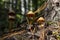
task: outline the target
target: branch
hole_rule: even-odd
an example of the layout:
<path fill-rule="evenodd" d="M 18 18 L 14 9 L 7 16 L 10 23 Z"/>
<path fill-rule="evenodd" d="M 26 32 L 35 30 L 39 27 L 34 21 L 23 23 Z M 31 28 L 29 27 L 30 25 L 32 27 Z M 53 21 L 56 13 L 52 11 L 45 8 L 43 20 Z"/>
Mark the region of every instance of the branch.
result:
<path fill-rule="evenodd" d="M 36 13 L 42 11 L 47 5 L 46 1 L 45 3 L 41 5 L 42 6 L 38 8 L 34 13 Z"/>
<path fill-rule="evenodd" d="M 4 40 L 6 38 L 11 37 L 15 35 L 24 33 L 26 31 L 24 30 L 22 31 L 16 32 L 8 34 L 7 35 L 7 36 L 2 37 L 4 38 L 0 38 L 2 40 Z"/>

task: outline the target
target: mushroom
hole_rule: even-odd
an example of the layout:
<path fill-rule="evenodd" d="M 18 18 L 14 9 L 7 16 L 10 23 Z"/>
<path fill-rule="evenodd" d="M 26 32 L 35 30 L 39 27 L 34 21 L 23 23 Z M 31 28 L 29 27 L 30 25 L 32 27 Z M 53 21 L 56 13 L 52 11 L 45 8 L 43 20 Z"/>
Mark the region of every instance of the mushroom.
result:
<path fill-rule="evenodd" d="M 12 10 L 10 11 L 9 11 L 8 15 L 14 16 L 15 14 L 16 13 Z"/>
<path fill-rule="evenodd" d="M 8 17 L 9 22 L 10 21 L 14 21 L 15 19 L 15 13 L 12 9 L 10 12 L 9 10 Z"/>
<path fill-rule="evenodd" d="M 36 21 L 41 24 L 42 23 L 46 20 L 42 17 L 41 17 Z"/>
<path fill-rule="evenodd" d="M 31 17 L 35 16 L 34 12 L 30 11 L 27 13 L 28 18 L 29 17 Z"/>

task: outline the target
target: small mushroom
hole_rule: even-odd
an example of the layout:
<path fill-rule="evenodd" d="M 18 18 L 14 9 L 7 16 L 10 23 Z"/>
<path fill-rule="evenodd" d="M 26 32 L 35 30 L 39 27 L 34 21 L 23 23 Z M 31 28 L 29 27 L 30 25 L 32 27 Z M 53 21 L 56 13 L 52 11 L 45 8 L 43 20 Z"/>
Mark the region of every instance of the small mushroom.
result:
<path fill-rule="evenodd" d="M 15 15 L 15 13 L 12 9 L 11 11 L 9 11 L 8 15 L 13 15 L 11 16 Z"/>
<path fill-rule="evenodd" d="M 10 21 L 14 21 L 15 19 L 15 13 L 12 9 L 10 12 L 9 10 L 8 17 L 9 22 Z"/>
<path fill-rule="evenodd" d="M 31 17 L 35 16 L 34 12 L 30 11 L 27 13 L 28 18 L 29 17 Z"/>
<path fill-rule="evenodd" d="M 46 20 L 42 17 L 41 17 L 37 20 L 38 23 L 42 23 Z"/>

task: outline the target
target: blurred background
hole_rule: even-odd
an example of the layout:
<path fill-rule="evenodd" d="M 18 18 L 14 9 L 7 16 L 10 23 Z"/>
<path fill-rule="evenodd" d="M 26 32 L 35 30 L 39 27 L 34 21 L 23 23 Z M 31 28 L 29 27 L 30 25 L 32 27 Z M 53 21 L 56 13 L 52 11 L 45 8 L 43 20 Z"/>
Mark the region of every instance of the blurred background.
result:
<path fill-rule="evenodd" d="M 26 15 L 29 11 L 32 11 L 35 12 L 37 9 L 39 9 L 39 7 L 41 7 L 42 6 L 42 8 L 40 8 L 41 10 L 43 7 L 42 5 L 46 2 L 47 4 L 46 7 L 42 11 L 36 13 L 35 17 L 39 18 L 39 17 L 43 17 L 45 19 L 45 25 L 44 26 L 45 26 L 45 29 L 51 28 L 51 31 L 56 31 L 55 29 L 58 29 L 60 35 L 60 31 L 59 30 L 60 30 L 60 0 L 57 0 L 55 1 L 55 0 L 0 0 L 0 38 L 2 35 L 10 33 L 10 30 L 12 30 L 14 33 L 15 31 L 19 31 L 19 30 L 26 30 L 29 25 L 28 25 L 28 22 L 27 22 Z M 14 17 L 13 17 L 14 19 L 10 19 L 14 21 L 10 21 L 9 16 L 10 14 L 9 13 L 11 12 L 11 13 L 14 13 L 12 14 Z M 38 26 L 39 24 L 36 23 L 36 21 L 34 21 L 34 23 L 31 25 Z M 49 40 L 49 38 L 51 38 L 50 35 L 47 37 L 47 40 Z M 23 34 L 24 35 L 26 36 L 27 34 L 25 33 L 25 34 Z M 19 37 L 18 38 L 20 38 L 20 35 L 18 35 Z M 17 36 L 15 36 L 15 39 Z M 54 30 L 52 30 L 53 28 Z M 8 40 L 7 38 L 6 40 Z M 11 28 L 9 29 L 9 28 Z M 39 30 L 39 29 L 37 28 Z M 22 34 L 21 35 L 22 36 Z M 12 38 L 14 38 L 12 37 Z M 29 40 L 27 39 L 27 40 Z M 36 39 L 36 40 L 38 40 Z M 54 40 L 56 40 L 54 39 Z M 13 11 L 13 12 L 12 11 Z M 48 28 L 47 27 L 48 27 Z M 13 30 L 12 29 L 13 29 Z M 28 31 L 27 31 L 28 32 Z M 38 31 L 39 32 L 39 31 Z M 48 31 L 47 31 L 48 32 Z M 51 32 L 50 32 L 51 33 Z M 48 34 L 48 33 L 47 33 Z M 25 34 L 26 34 L 26 35 Z M 30 35 L 29 35 L 30 36 Z M 59 36 L 60 37 L 60 36 Z M 52 37 L 53 38 L 53 37 Z M 16 39 L 17 40 L 17 39 Z M 21 40 L 22 40 L 22 39 Z M 23 39 L 24 40 L 24 39 Z M 34 40 L 34 39 L 33 39 Z"/>

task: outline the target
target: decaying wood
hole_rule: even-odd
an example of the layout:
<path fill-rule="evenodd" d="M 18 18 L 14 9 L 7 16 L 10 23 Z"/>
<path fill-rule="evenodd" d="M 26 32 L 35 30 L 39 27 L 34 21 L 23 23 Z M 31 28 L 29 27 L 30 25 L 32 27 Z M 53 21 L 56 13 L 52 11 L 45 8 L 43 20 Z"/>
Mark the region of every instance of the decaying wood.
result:
<path fill-rule="evenodd" d="M 21 34 L 25 32 L 25 30 L 17 32 L 7 34 L 7 35 L 2 38 L 0 38 L 1 40 L 5 40 L 3 39 L 8 38 L 18 34 Z"/>

